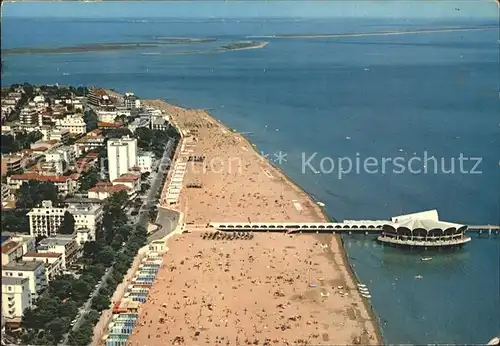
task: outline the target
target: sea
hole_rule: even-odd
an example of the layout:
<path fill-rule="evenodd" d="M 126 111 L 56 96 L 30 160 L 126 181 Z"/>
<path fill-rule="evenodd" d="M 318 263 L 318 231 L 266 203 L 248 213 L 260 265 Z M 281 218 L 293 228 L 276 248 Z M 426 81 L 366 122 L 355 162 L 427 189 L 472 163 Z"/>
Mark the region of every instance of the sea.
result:
<path fill-rule="evenodd" d="M 360 9 L 357 17 L 303 17 L 299 14 L 275 17 L 239 15 L 237 10 L 224 18 L 177 16 L 168 10 L 168 4 L 135 3 L 134 8 L 145 6 L 155 13 L 151 16 L 117 15 L 104 3 L 85 3 L 86 8 L 99 5 L 98 16 L 92 17 L 77 3 L 37 3 L 45 11 L 22 12 L 30 4 L 10 3 L 2 7 L 2 49 L 72 47 L 88 44 L 115 44 L 115 48 L 89 52 L 76 52 L 66 49 L 55 52 L 13 54 L 3 50 L 2 85 L 27 82 L 35 84 L 94 85 L 137 94 L 140 98 L 160 98 L 188 108 L 204 108 L 236 131 L 244 132 L 257 148 L 322 204 L 331 217 L 339 220 L 386 219 L 402 214 L 437 208 L 441 220 L 472 225 L 500 224 L 500 123 L 498 29 L 492 27 L 498 24 L 495 4 L 491 16 L 431 17 L 393 14 L 371 18 L 369 10 Z M 343 240 L 350 263 L 360 281 L 367 285 L 372 297 L 370 302 L 379 322 L 385 342 L 390 344 L 417 343 L 481 344 L 500 333 L 500 238 L 471 233 L 472 241 L 460 250 L 425 252 L 398 249 L 380 245 L 370 236 L 344 236 Z M 233 50 L 226 46 L 242 42 L 251 46 L 253 41 L 268 42 L 264 48 Z M 123 49 L 123 43 L 153 43 L 158 45 Z M 457 27 L 476 30 L 447 31 L 431 30 Z M 62 7 L 72 15 L 57 15 Z M 421 256 L 432 257 L 432 261 L 421 261 Z"/>

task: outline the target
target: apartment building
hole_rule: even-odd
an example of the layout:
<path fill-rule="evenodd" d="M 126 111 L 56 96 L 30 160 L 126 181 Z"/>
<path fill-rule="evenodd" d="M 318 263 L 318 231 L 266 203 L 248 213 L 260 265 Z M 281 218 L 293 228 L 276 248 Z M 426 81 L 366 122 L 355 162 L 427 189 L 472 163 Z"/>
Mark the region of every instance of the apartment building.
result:
<path fill-rule="evenodd" d="M 112 181 L 113 186 L 114 185 L 123 185 L 129 188 L 129 194 L 134 193 L 140 191 L 141 187 L 141 178 L 140 174 L 127 173 L 122 175 L 118 178 Z"/>
<path fill-rule="evenodd" d="M 99 204 L 81 204 L 79 205 L 72 205 L 68 207 L 68 211 L 74 216 L 75 220 L 75 229 L 85 229 L 89 230 L 89 237 L 95 240 L 95 233 L 98 226 L 102 221 L 103 215 L 103 206 Z"/>
<path fill-rule="evenodd" d="M 23 183 L 32 180 L 51 182 L 56 186 L 60 195 L 64 195 L 73 194 L 75 190 L 76 186 L 76 182 L 69 176 L 61 176 L 43 175 L 35 173 L 26 173 L 19 175 L 13 175 L 7 178 L 7 182 L 10 190 L 13 192 L 19 189 Z"/>
<path fill-rule="evenodd" d="M 65 142 L 70 139 L 70 134 L 69 130 L 65 129 L 58 129 L 45 125 L 39 129 L 43 136 L 42 139 L 44 141 L 55 140 L 62 143 Z"/>
<path fill-rule="evenodd" d="M 108 166 L 109 180 L 112 182 L 122 175 L 128 173 L 129 169 L 136 166 L 137 158 L 137 139 L 126 136 L 119 139 L 111 139 L 107 141 L 108 157 Z"/>
<path fill-rule="evenodd" d="M 151 129 L 156 130 L 166 130 L 168 129 L 170 125 L 168 120 L 168 116 L 164 116 L 162 115 L 158 116 L 154 115 L 156 116 L 151 116 L 150 121 L 150 125 Z"/>
<path fill-rule="evenodd" d="M 10 237 L 10 240 L 20 243 L 22 246 L 22 253 L 24 254 L 30 251 L 34 251 L 36 247 L 36 238 L 28 235 L 23 235 L 17 234 Z"/>
<path fill-rule="evenodd" d="M 7 242 L 1 245 L 2 257 L 1 256 L 2 261 L 2 265 L 17 261 L 17 260 L 21 259 L 24 253 L 23 250 L 23 244 L 15 241 L 10 240 Z"/>
<path fill-rule="evenodd" d="M 11 195 L 8 187 L 7 184 L 3 184 L 2 182 L 1 187 L 1 194 L 2 206 L 5 202 L 6 204 L 10 198 Z"/>
<path fill-rule="evenodd" d="M 32 125 L 41 126 L 43 123 L 43 119 L 41 115 L 37 109 L 29 107 L 24 107 L 21 111 L 19 115 L 19 120 L 20 124 L 25 125 Z"/>
<path fill-rule="evenodd" d="M 102 89 L 94 88 L 89 88 L 86 96 L 87 98 L 87 103 L 93 106 L 105 106 L 109 104 L 110 103 L 110 99 L 108 94 Z"/>
<path fill-rule="evenodd" d="M 56 235 L 63 220 L 66 208 L 62 207 L 54 207 L 51 201 L 43 201 L 41 207 L 36 207 L 31 210 L 27 214 L 29 218 L 30 226 L 30 235 L 35 237 L 40 236 L 48 236 L 52 237 Z"/>
<path fill-rule="evenodd" d="M 2 276 L 2 317 L 6 319 L 6 322 L 15 323 L 20 323 L 25 309 L 32 306 L 32 300 L 28 277 L 8 277 Z"/>
<path fill-rule="evenodd" d="M 96 149 L 104 145 L 105 139 L 102 135 L 102 130 L 96 129 L 86 134 L 87 135 L 77 140 L 74 146 L 75 148 L 76 156 L 78 157 L 91 150 Z"/>
<path fill-rule="evenodd" d="M 37 251 L 39 253 L 58 253 L 62 254 L 62 268 L 65 270 L 70 267 L 72 263 L 76 261 L 80 255 L 80 249 L 79 244 L 75 236 L 71 235 L 59 235 L 56 237 L 52 237 L 41 240 L 38 246 Z"/>
<path fill-rule="evenodd" d="M 40 261 L 32 261 L 28 262 L 21 261 L 17 262 L 12 262 L 2 266 L 2 277 L 19 278 L 29 278 L 29 288 L 31 296 L 32 302 L 36 300 L 41 292 L 45 289 L 48 283 L 45 271 L 45 266 L 44 262 Z"/>
<path fill-rule="evenodd" d="M 123 98 L 123 106 L 128 109 L 133 109 L 140 108 L 140 101 L 137 96 L 133 93 L 128 92 L 127 94 L 126 92 Z"/>
<path fill-rule="evenodd" d="M 140 152 L 138 156 L 137 157 L 137 165 L 140 169 L 141 173 L 148 172 L 152 172 L 153 170 L 154 160 L 154 156 L 153 152 Z"/>
<path fill-rule="evenodd" d="M 77 205 L 72 205 L 69 207 L 53 207 L 52 202 L 50 201 L 43 201 L 41 206 L 32 209 L 28 214 L 30 222 L 30 235 L 35 236 L 44 236 L 55 237 L 63 220 L 66 211 L 70 212 L 73 216 L 75 220 L 75 229 L 79 229 L 81 228 L 90 230 L 94 239 L 97 226 L 102 220 L 103 214 L 103 207 L 100 205 L 87 204 Z"/>
<path fill-rule="evenodd" d="M 22 155 L 14 154 L 12 155 L 2 155 L 1 162 L 1 168 L 2 174 L 5 174 L 14 172 L 20 170 L 23 166 L 23 159 Z"/>
<path fill-rule="evenodd" d="M 49 252 L 42 253 L 38 252 L 27 252 L 23 257 L 23 262 L 43 262 L 46 268 L 45 273 L 47 282 L 49 282 L 55 278 L 63 273 L 63 254 L 59 253 Z"/>
<path fill-rule="evenodd" d="M 88 197 L 96 199 L 103 200 L 118 192 L 123 191 L 127 192 L 127 194 L 131 194 L 131 189 L 123 184 L 118 184 L 114 185 L 109 182 L 99 182 L 93 188 L 89 189 L 88 193 Z"/>
<path fill-rule="evenodd" d="M 81 114 L 71 114 L 61 119 L 56 119 L 56 127 L 60 129 L 64 129 L 68 130 L 72 134 L 78 135 L 81 134 L 85 134 L 87 131 L 86 124 Z"/>

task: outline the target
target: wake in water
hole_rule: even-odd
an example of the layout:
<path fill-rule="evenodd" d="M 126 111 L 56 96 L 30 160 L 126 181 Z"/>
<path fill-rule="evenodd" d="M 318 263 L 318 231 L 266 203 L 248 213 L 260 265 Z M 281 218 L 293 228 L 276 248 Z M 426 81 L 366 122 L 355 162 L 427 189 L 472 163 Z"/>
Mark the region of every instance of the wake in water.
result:
<path fill-rule="evenodd" d="M 428 29 L 406 30 L 385 31 L 373 32 L 352 33 L 318 34 L 286 34 L 255 36 L 246 36 L 249 38 L 310 38 L 333 38 L 354 37 L 377 36 L 406 35 L 419 34 L 423 34 L 447 32 L 479 31 L 498 29 L 494 26 L 483 26 L 481 27 L 464 27 L 442 28 Z"/>

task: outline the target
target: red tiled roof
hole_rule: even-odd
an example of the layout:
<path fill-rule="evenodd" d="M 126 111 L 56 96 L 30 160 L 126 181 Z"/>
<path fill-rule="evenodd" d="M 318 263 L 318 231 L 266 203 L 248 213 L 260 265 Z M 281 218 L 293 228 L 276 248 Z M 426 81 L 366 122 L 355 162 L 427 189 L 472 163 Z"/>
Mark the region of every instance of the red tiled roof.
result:
<path fill-rule="evenodd" d="M 94 89 L 94 93 L 98 96 L 106 96 L 108 95 L 106 91 L 102 89 Z"/>
<path fill-rule="evenodd" d="M 105 127 L 114 128 L 118 128 L 123 126 L 123 124 L 121 123 L 114 123 L 102 122 L 98 122 L 97 125 L 98 127 L 102 127 L 107 128 Z"/>
<path fill-rule="evenodd" d="M 129 173 L 121 175 L 119 178 L 118 178 L 112 181 L 115 182 L 135 182 L 135 181 L 140 179 L 140 175 L 133 174 Z"/>
<path fill-rule="evenodd" d="M 23 257 L 40 257 L 53 258 L 57 258 L 63 255 L 60 253 L 51 252 L 41 253 L 33 251 L 29 251 L 31 252 L 27 252 Z"/>
<path fill-rule="evenodd" d="M 89 192 L 106 193 L 104 192 L 110 193 L 114 193 L 122 191 L 126 191 L 130 190 L 130 188 L 122 184 L 115 185 L 111 185 L 111 183 L 98 183 L 97 185 L 90 189 L 89 188 Z"/>
<path fill-rule="evenodd" d="M 99 156 L 99 154 L 97 153 L 89 153 L 85 156 L 88 158 L 98 158 Z"/>
<path fill-rule="evenodd" d="M 14 241 L 11 241 L 5 244 L 1 247 L 2 253 L 6 254 L 15 248 L 19 245 L 19 243 Z"/>
<path fill-rule="evenodd" d="M 97 135 L 95 136 L 101 135 L 103 131 L 98 129 L 95 129 L 91 131 L 86 135 Z"/>
<path fill-rule="evenodd" d="M 36 147 L 36 148 L 32 150 L 34 151 L 47 151 L 49 148 L 45 146 L 39 146 L 41 147 Z"/>
<path fill-rule="evenodd" d="M 61 183 L 68 182 L 66 181 L 71 180 L 71 177 L 67 176 L 46 176 L 33 173 L 26 173 L 24 174 L 18 175 L 14 175 L 10 176 L 11 180 L 35 180 L 48 182 Z"/>

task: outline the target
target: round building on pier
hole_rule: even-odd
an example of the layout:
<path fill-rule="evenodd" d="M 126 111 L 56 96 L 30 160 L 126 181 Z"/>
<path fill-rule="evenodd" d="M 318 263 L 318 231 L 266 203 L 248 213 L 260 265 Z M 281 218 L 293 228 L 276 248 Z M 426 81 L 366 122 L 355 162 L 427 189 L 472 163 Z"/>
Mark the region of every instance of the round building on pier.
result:
<path fill-rule="evenodd" d="M 440 221 L 438 215 L 437 210 L 432 210 L 419 213 L 403 215 L 392 218 L 392 222 L 382 226 L 382 232 L 377 238 L 380 242 L 395 245 L 418 247 L 447 247 L 462 246 L 472 239 L 465 234 L 468 226 L 448 222 Z"/>

